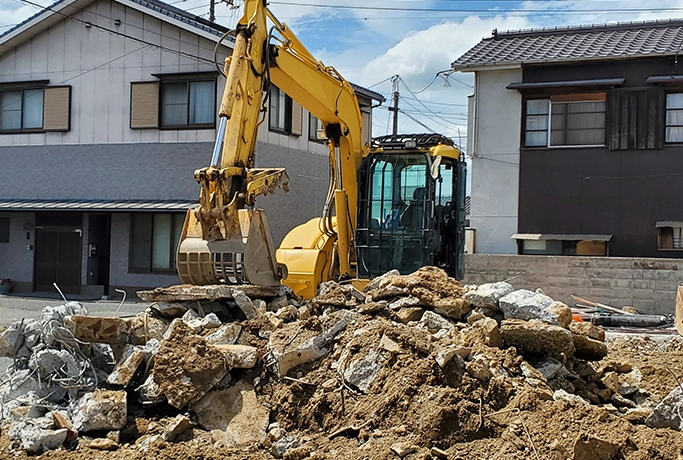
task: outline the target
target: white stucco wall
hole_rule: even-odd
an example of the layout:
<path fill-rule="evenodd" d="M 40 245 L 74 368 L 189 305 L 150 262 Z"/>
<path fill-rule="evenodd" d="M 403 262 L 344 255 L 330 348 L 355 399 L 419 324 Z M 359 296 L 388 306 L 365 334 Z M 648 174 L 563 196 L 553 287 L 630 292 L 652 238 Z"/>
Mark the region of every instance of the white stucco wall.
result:
<path fill-rule="evenodd" d="M 472 173 L 470 225 L 476 232 L 475 252 L 487 254 L 517 254 L 516 242 L 510 238 L 517 230 L 519 175 L 519 154 L 521 123 L 521 96 L 518 92 L 505 89 L 509 83 L 522 81 L 522 69 L 501 70 L 480 71 L 475 74 L 475 92 L 470 101 L 468 123 L 471 128 L 468 138 L 468 144 Z"/>

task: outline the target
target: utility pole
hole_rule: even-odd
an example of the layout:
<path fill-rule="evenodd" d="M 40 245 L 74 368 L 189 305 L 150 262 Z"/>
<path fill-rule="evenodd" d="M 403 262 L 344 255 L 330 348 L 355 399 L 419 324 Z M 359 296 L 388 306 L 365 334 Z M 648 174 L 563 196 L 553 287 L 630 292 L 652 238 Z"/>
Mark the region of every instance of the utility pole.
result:
<path fill-rule="evenodd" d="M 211 22 L 215 22 L 215 0 L 210 0 L 209 7 L 209 21 Z"/>
<path fill-rule="evenodd" d="M 393 130 L 392 135 L 398 135 L 398 116 L 399 110 L 398 106 L 399 96 L 398 84 L 400 76 L 395 74 L 392 78 L 393 105 L 394 106 L 388 108 L 388 110 L 393 112 Z"/>

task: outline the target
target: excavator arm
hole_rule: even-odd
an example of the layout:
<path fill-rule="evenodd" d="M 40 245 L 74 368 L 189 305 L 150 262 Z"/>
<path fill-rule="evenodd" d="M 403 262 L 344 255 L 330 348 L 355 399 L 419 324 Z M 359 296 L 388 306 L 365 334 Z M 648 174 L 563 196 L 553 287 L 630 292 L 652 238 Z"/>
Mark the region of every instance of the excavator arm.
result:
<path fill-rule="evenodd" d="M 268 11 L 264 0 L 245 0 L 244 13 L 235 30 L 235 42 L 232 55 L 225 60 L 226 84 L 219 112 L 218 133 L 210 166 L 195 171 L 195 178 L 200 185 L 199 206 L 188 211 L 181 236 L 177 260 L 178 274 L 186 284 L 247 283 L 266 286 L 276 285 L 288 275 L 285 265 L 277 262 L 269 228 L 263 211 L 254 207 L 255 196 L 273 193 L 278 186 L 288 191 L 289 178 L 283 168 L 253 169 L 258 127 L 264 121 L 265 99 L 271 81 L 322 121 L 327 136 L 333 173 L 331 191 L 316 235 L 306 235 L 306 239 L 326 241 L 316 250 L 324 252 L 329 273 L 337 273 L 341 276 L 354 276 L 354 254 L 352 241 L 355 224 L 357 190 L 356 171 L 362 160 L 361 114 L 353 89 L 332 67 L 327 67 L 315 59 L 290 30 Z M 303 270 L 315 272 L 323 269 L 318 262 Z M 267 17 L 275 24 L 270 34 L 267 29 Z M 337 219 L 332 217 L 333 206 Z"/>

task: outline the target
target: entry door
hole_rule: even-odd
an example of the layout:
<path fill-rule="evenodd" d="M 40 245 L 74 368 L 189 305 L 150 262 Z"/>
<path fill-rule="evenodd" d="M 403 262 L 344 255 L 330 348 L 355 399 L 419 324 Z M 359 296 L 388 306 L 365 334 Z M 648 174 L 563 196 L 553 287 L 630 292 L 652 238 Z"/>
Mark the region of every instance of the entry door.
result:
<path fill-rule="evenodd" d="M 82 230 L 77 228 L 69 227 L 36 227 L 35 254 L 35 290 L 41 292 L 55 292 L 53 284 L 55 281 L 64 294 L 80 294 L 81 282 L 81 264 Z"/>

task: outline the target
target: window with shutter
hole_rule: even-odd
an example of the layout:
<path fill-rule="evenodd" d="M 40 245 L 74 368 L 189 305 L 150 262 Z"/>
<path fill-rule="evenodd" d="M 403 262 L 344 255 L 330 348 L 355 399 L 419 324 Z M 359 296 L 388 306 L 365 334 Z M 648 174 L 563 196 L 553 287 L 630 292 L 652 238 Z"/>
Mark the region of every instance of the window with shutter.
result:
<path fill-rule="evenodd" d="M 43 128 L 47 131 L 70 131 L 71 95 L 71 86 L 46 87 L 44 91 L 43 116 Z"/>
<path fill-rule="evenodd" d="M 610 92 L 607 101 L 607 111 L 609 119 L 608 142 L 610 150 L 653 149 L 662 149 L 663 143 L 665 94 L 663 88 L 628 89 L 617 89 Z M 667 135 L 676 133 L 667 131 Z M 667 121 L 669 118 L 669 113 L 667 113 Z"/>

